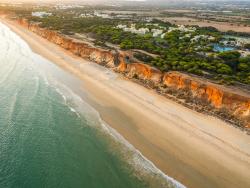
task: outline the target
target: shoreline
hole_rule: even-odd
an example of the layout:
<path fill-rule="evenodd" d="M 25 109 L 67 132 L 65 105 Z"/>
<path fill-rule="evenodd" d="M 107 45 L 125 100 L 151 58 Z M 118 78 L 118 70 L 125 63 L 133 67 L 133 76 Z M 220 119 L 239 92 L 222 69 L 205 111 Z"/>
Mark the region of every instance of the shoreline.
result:
<path fill-rule="evenodd" d="M 29 44 L 32 50 L 53 62 L 65 70 L 70 72 L 82 80 L 90 95 L 91 96 L 89 100 L 101 115 L 102 119 L 117 131 L 146 157 L 165 173 L 179 181 L 188 187 L 245 187 L 250 185 L 250 180 L 246 179 L 250 176 L 249 168 L 250 170 L 249 148 L 250 138 L 242 132 L 215 118 L 197 113 L 160 96 L 155 93 L 136 84 L 118 77 L 112 78 L 116 74 L 105 68 L 93 63 L 87 61 L 73 55 L 29 31 L 26 30 L 20 26 L 11 25 L 11 22 L 2 22 L 15 32 Z M 143 113 L 140 109 L 144 109 Z M 223 165 L 220 161 L 224 161 Z"/>

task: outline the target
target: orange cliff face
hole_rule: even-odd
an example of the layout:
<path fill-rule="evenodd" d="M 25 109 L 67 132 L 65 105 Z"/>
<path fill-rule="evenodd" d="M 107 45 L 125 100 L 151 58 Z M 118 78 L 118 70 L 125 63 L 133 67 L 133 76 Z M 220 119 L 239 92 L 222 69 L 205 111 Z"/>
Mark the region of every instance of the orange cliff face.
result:
<path fill-rule="evenodd" d="M 236 92 L 230 91 L 228 89 L 218 85 L 207 82 L 178 72 L 168 72 L 170 73 L 165 73 L 163 78 L 163 82 L 166 86 L 171 87 L 177 89 L 184 89 L 190 91 L 194 97 L 203 99 L 208 102 L 213 106 L 220 109 L 225 108 L 235 116 L 245 120 L 249 126 L 250 118 L 250 97 L 245 95 L 237 94 Z"/>
<path fill-rule="evenodd" d="M 37 24 L 33 24 L 24 19 L 19 19 L 21 20 L 16 21 L 21 25 L 27 28 L 38 35 L 48 40 L 49 41 L 54 43 L 71 52 L 76 55 L 86 59 L 88 59 L 97 63 L 100 64 L 104 65 L 108 67 L 114 67 L 115 61 L 115 52 L 114 52 L 110 50 L 106 50 L 101 48 L 93 47 L 81 41 L 76 40 L 63 35 L 55 31 L 47 30 L 49 29 L 42 28 Z"/>
<path fill-rule="evenodd" d="M 74 40 L 55 31 L 52 31 L 44 28 L 40 28 L 38 24 L 30 24 L 26 19 L 21 19 L 16 22 L 27 28 L 33 32 L 71 52 L 76 55 L 100 64 L 114 69 L 125 74 L 130 78 L 136 77 L 142 80 L 149 81 L 155 85 L 153 86 L 165 85 L 176 90 L 183 89 L 190 92 L 194 98 L 198 98 L 208 102 L 215 108 L 220 109 L 224 108 L 234 116 L 245 121 L 245 125 L 250 128 L 250 96 L 238 94 L 232 91 L 230 91 L 226 88 L 185 74 L 177 72 L 171 72 L 163 73 L 157 69 L 137 60 L 133 58 L 132 52 L 128 51 L 119 51 L 107 50 L 86 44 L 82 41 Z"/>
<path fill-rule="evenodd" d="M 193 95 L 195 97 L 204 99 L 211 103 L 211 104 L 217 108 L 220 108 L 222 104 L 223 92 L 223 91 L 217 88 L 211 84 L 202 82 L 184 74 L 182 74 L 178 72 L 168 72 L 170 73 L 165 73 L 163 78 L 163 82 L 166 86 L 178 89 L 184 89 L 190 91 Z"/>
<path fill-rule="evenodd" d="M 149 81 L 155 84 L 156 85 L 161 83 L 162 79 L 162 72 L 155 68 L 145 64 L 133 58 L 133 55 L 129 52 L 124 52 L 124 51 L 119 53 L 119 66 L 116 68 L 121 72 L 126 73 L 128 77 L 132 78 L 133 77 L 137 77 L 142 80 Z"/>

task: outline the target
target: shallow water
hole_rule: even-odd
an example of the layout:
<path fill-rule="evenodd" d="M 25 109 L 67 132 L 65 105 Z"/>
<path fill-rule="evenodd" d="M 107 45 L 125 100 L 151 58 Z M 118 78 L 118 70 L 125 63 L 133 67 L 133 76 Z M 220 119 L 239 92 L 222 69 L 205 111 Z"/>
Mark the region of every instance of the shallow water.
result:
<path fill-rule="evenodd" d="M 27 44 L 19 37 L 0 22 L 0 143 L 0 187 L 26 187 L 24 188 L 33 187 L 70 187 L 109 188 L 158 187 L 184 187 L 171 178 L 165 175 L 150 162 L 146 160 L 143 156 L 116 132 L 102 121 L 95 110 L 81 98 L 72 92 L 68 87 L 52 76 L 47 74 L 46 68 L 43 70 L 39 64 L 47 64 L 47 60 L 32 52 Z"/>
<path fill-rule="evenodd" d="M 230 47 L 222 46 L 218 44 L 215 44 L 213 50 L 217 52 L 223 52 L 232 51 L 236 49 L 234 47 Z"/>

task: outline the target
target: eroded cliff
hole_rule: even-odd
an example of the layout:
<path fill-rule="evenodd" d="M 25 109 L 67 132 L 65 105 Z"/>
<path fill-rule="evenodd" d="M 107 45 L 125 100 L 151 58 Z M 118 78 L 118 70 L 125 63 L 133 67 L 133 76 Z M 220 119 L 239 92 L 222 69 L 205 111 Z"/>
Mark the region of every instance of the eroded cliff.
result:
<path fill-rule="evenodd" d="M 59 33 L 59 32 L 48 30 L 49 29 L 39 27 L 39 24 L 33 23 L 29 23 L 27 20 L 23 19 L 18 19 L 17 23 L 27 28 L 38 35 L 48 40 L 49 41 L 54 43 L 71 52 L 76 55 L 86 59 L 88 59 L 97 63 L 105 65 L 109 67 L 115 67 L 116 52 L 114 51 L 95 47 L 85 43 L 79 40 L 74 39 Z"/>
<path fill-rule="evenodd" d="M 167 87 L 182 93 L 182 98 L 188 99 L 194 103 L 195 103 L 197 99 L 200 101 L 199 105 L 205 107 L 208 105 L 212 107 L 211 110 L 216 112 L 218 116 L 224 119 L 229 118 L 230 120 L 235 119 L 239 120 L 237 124 L 242 127 L 250 128 L 250 94 L 242 91 L 235 91 L 229 88 L 212 83 L 206 80 L 187 75 L 179 72 L 170 72 L 164 73 L 155 68 L 145 64 L 139 61 L 133 57 L 133 53 L 129 51 L 118 51 L 100 48 L 66 36 L 56 31 L 52 31 L 45 28 L 41 28 L 37 23 L 30 23 L 24 19 L 20 19 L 16 22 L 42 37 L 83 58 L 114 69 L 114 70 L 124 74 L 126 77 L 139 80 L 144 84 L 149 84 L 151 88 L 155 88 L 162 94 L 167 95 L 169 90 L 163 89 Z M 230 115 L 230 118 L 227 116 Z"/>
<path fill-rule="evenodd" d="M 163 79 L 163 84 L 169 87 L 173 88 L 177 90 L 182 90 L 189 91 L 194 99 L 197 98 L 202 100 L 208 103 L 214 107 L 214 108 L 226 110 L 228 112 L 232 115 L 244 121 L 244 125 L 249 128 L 250 124 L 250 99 L 249 94 L 245 93 L 241 91 L 235 91 L 230 88 L 226 88 L 226 87 L 211 83 L 205 80 L 198 79 L 178 72 L 170 72 L 164 74 Z"/>

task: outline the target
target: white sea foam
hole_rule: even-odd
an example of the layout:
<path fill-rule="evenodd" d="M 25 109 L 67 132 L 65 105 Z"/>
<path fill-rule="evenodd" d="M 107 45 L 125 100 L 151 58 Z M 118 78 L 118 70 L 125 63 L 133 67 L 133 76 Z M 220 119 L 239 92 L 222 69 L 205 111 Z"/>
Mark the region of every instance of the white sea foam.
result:
<path fill-rule="evenodd" d="M 71 111 L 75 113 L 80 117 L 80 113 L 85 118 L 86 118 L 90 125 L 98 126 L 98 130 L 100 130 L 106 134 L 112 137 L 113 141 L 118 143 L 122 147 L 124 158 L 129 152 L 131 155 L 126 161 L 129 165 L 133 166 L 136 171 L 141 171 L 138 173 L 144 174 L 147 176 L 152 176 L 152 178 L 156 177 L 159 179 L 166 180 L 165 184 L 168 187 L 184 188 L 186 187 L 173 178 L 169 176 L 164 173 L 159 169 L 138 150 L 132 145 L 120 134 L 116 130 L 109 126 L 106 122 L 102 120 L 99 113 L 79 96 L 74 93 L 71 89 L 64 85 L 59 83 L 54 82 L 57 92 L 65 98 L 66 103 Z"/>
<path fill-rule="evenodd" d="M 164 173 L 159 169 L 138 150 L 132 145 L 121 135 L 115 130 L 106 123 L 101 119 L 100 120 L 102 123 L 103 129 L 108 133 L 118 142 L 122 144 L 126 147 L 125 150 L 128 150 L 133 151 L 133 157 L 131 161 L 128 161 L 129 163 L 138 169 L 142 170 L 144 172 L 149 173 L 156 174 L 160 176 L 166 180 L 174 186 L 174 187 L 179 188 L 185 188 L 185 186 L 173 178 L 169 176 Z"/>

